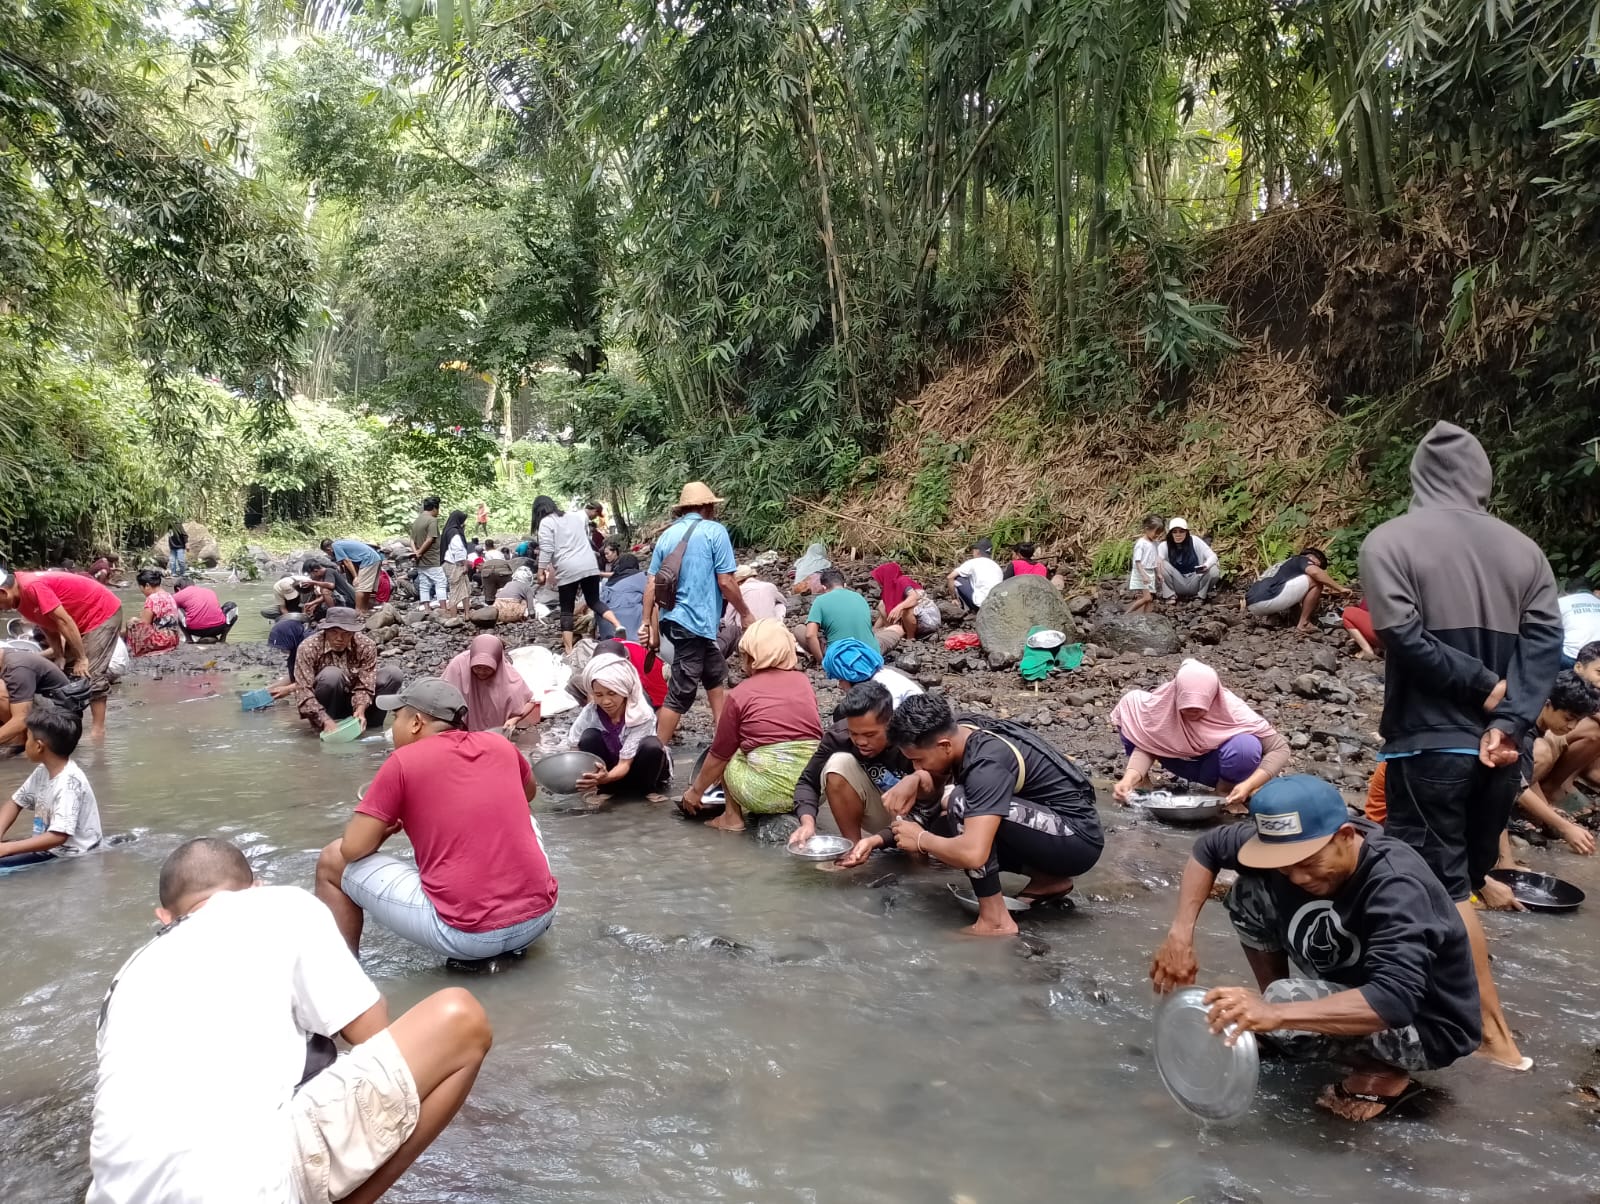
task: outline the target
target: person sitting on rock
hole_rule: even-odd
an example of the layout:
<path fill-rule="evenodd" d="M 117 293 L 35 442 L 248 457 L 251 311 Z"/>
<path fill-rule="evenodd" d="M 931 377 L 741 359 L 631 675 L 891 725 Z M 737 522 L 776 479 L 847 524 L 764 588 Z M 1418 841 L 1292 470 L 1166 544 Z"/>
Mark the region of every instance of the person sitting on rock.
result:
<path fill-rule="evenodd" d="M 915 580 L 905 573 L 897 561 L 886 561 L 877 566 L 870 574 L 881 590 L 879 607 L 886 625 L 900 628 L 905 638 L 915 639 L 938 631 L 942 624 L 942 617 L 937 604 Z"/>
<path fill-rule="evenodd" d="M 656 799 L 671 781 L 671 760 L 656 735 L 656 712 L 644 691 L 643 683 L 629 656 L 610 650 L 610 642 L 598 648 L 581 673 L 581 687 L 589 702 L 577 713 L 567 735 L 568 745 L 598 757 L 605 768 L 579 778 L 578 789 L 585 793 L 604 792 Z"/>
<path fill-rule="evenodd" d="M 1596 852 L 1595 833 L 1574 820 L 1559 804 L 1569 795 L 1578 776 L 1593 766 L 1600 753 L 1600 726 L 1593 721 L 1600 712 L 1600 690 L 1567 669 L 1557 675 L 1549 696 L 1536 721 L 1539 734 L 1523 756 L 1523 788 L 1517 799 L 1517 807 L 1533 822 L 1562 839 L 1572 851 L 1587 856 Z"/>
<path fill-rule="evenodd" d="M 498 730 L 510 738 L 521 725 L 535 726 L 540 722 L 541 708 L 522 676 L 510 661 L 503 641 L 496 635 L 485 633 L 472 639 L 467 649 L 448 662 L 441 676 L 467 699 L 467 731 Z"/>
<path fill-rule="evenodd" d="M 950 587 L 967 613 L 976 613 L 981 607 L 992 589 L 1004 579 L 1003 569 L 992 557 L 992 541 L 986 537 L 974 542 L 969 549 L 971 554 L 968 559 L 951 571 L 947 579 Z"/>
<path fill-rule="evenodd" d="M 780 814 L 794 809 L 796 783 L 824 735 L 814 693 L 807 675 L 799 671 L 794 641 L 786 626 L 774 620 L 756 620 L 746 629 L 739 645 L 748 677 L 728 694 L 707 758 L 681 801 L 685 812 L 697 813 L 703 793 L 721 781 L 726 789 L 727 803 L 724 814 L 708 823 L 722 831 L 742 831 L 745 827 L 743 813 Z"/>
<path fill-rule="evenodd" d="M 648 579 L 635 555 L 630 552 L 620 553 L 611 568 L 610 575 L 599 586 L 602 613 L 599 618 L 597 635 L 599 639 L 625 638 L 639 633 L 642 623 L 644 593 Z M 605 618 L 608 614 L 616 617 L 616 625 Z"/>
<path fill-rule="evenodd" d="M 859 866 L 877 848 L 893 843 L 906 853 L 927 855 L 967 873 L 979 906 L 978 920 L 966 930 L 974 935 L 1007 936 L 1019 931 L 1002 894 L 1001 871 L 1031 875 L 1019 897 L 1034 902 L 1063 899 L 1073 888 L 1075 879 L 1096 865 L 1105 843 L 1090 781 L 1074 763 L 1025 728 L 1001 720 L 974 719 L 958 723 L 942 695 L 922 695 L 908 699 L 895 710 L 888 735 L 927 782 L 919 783 L 917 795 L 937 799 L 947 785 L 956 787 L 945 798 L 949 836 L 928 830 L 935 808 L 918 804 L 909 815 L 894 819 L 890 831 L 863 838 L 838 864 Z"/>
<path fill-rule="evenodd" d="M 402 673 L 391 660 L 379 664 L 377 644 L 365 633 L 362 618 L 352 608 L 331 607 L 320 627 L 300 644 L 294 654 L 294 676 L 300 714 L 316 731 L 335 731 L 339 721 L 354 715 L 360 722 L 361 731 L 383 726 L 384 712 L 374 702 L 379 694 L 393 694 L 400 688 Z"/>
<path fill-rule="evenodd" d="M 902 636 L 899 628 L 874 629 L 871 606 L 862 594 L 847 588 L 845 576 L 838 569 L 830 568 L 822 571 L 819 578 L 821 591 L 816 597 L 808 614 L 805 632 L 805 649 L 817 666 L 823 662 L 825 645 L 837 641 L 849 639 L 877 647 L 881 653 L 893 648 Z"/>
<path fill-rule="evenodd" d="M 1179 778 L 1226 793 L 1229 810 L 1241 811 L 1252 795 L 1287 766 L 1292 756 L 1287 741 L 1264 719 L 1223 685 L 1214 669 L 1198 661 L 1185 658 L 1173 679 L 1153 691 L 1133 690 L 1123 696 L 1109 717 L 1129 755 L 1129 766 L 1113 790 L 1117 802 L 1127 804 L 1134 790 L 1144 787 L 1155 761 Z"/>
<path fill-rule="evenodd" d="M 1168 522 L 1166 538 L 1158 547 L 1160 577 L 1159 594 L 1165 600 L 1193 597 L 1204 601 L 1220 579 L 1220 564 L 1217 556 L 1204 540 L 1190 532 L 1187 519 L 1173 516 Z"/>
<path fill-rule="evenodd" d="M 1158 993 L 1192 986 L 1199 972 L 1193 943 L 1197 920 L 1223 868 L 1239 873 L 1225 904 L 1261 993 L 1242 987 L 1216 987 L 1206 994 L 1211 1030 L 1231 1043 L 1238 1033 L 1251 1032 L 1292 1060 L 1346 1063 L 1351 1072 L 1322 1091 L 1318 1105 L 1351 1122 L 1367 1122 L 1400 1108 L 1414 1092 L 1411 1074 L 1450 1065 L 1477 1050 L 1481 1037 L 1477 982 L 1466 930 L 1448 894 L 1415 850 L 1350 812 L 1336 787 L 1318 778 L 1298 774 L 1269 782 L 1250 801 L 1251 823 L 1212 828 L 1196 840 L 1181 881 L 1176 918 L 1153 960 L 1150 976 Z M 1308 976 L 1290 978 L 1292 964 Z"/>
<path fill-rule="evenodd" d="M 815 595 L 820 593 L 822 589 L 820 574 L 833 566 L 825 545 L 821 543 L 812 543 L 795 563 L 793 573 L 793 590 L 798 595 Z"/>
<path fill-rule="evenodd" d="M 323 848 L 316 867 L 316 894 L 329 908 L 351 951 L 357 953 L 367 913 L 386 929 L 451 960 L 480 961 L 523 950 L 547 931 L 556 914 L 558 891 L 536 823 L 528 807 L 537 790 L 528 761 L 498 732 L 466 730 L 466 699 L 441 678 L 420 678 L 395 694 L 379 696 L 379 705 L 394 712 L 394 751 L 369 784 L 341 838 Z M 386 840 L 403 830 L 415 852 L 415 863 L 379 852 Z"/>
<path fill-rule="evenodd" d="M 795 789 L 795 810 L 801 824 L 789 840 L 791 847 L 803 844 L 815 834 L 820 802 L 824 797 L 840 834 L 854 843 L 862 840 L 863 830 L 885 830 L 894 818 L 909 813 L 919 799 L 936 801 L 932 779 L 914 768 L 903 752 L 889 740 L 889 727 L 896 705 L 888 690 L 870 679 L 849 689 L 835 711 L 835 720 L 802 772 Z"/>
<path fill-rule="evenodd" d="M 1353 592 L 1336 582 L 1327 572 L 1328 557 L 1320 549 L 1307 548 L 1300 554 L 1286 559 L 1271 568 L 1247 589 L 1241 608 L 1258 617 L 1287 613 L 1299 606 L 1299 618 L 1296 631 L 1307 635 L 1316 631 L 1314 620 L 1324 592 L 1347 597 Z"/>
<path fill-rule="evenodd" d="M 821 665 L 823 672 L 846 689 L 862 682 L 875 681 L 885 687 L 896 707 L 906 698 L 923 692 L 921 686 L 907 675 L 885 665 L 883 658 L 875 645 L 867 645 L 858 640 L 848 639 L 830 643 Z"/>

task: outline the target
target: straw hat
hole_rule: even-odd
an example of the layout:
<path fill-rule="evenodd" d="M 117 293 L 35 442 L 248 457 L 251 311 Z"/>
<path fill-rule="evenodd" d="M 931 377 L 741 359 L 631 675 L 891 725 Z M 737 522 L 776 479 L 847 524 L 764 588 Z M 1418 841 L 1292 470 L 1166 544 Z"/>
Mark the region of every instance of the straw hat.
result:
<path fill-rule="evenodd" d="M 678 502 L 678 508 L 694 508 L 707 505 L 723 503 L 724 499 L 717 496 L 702 482 L 691 482 L 683 487 Z"/>

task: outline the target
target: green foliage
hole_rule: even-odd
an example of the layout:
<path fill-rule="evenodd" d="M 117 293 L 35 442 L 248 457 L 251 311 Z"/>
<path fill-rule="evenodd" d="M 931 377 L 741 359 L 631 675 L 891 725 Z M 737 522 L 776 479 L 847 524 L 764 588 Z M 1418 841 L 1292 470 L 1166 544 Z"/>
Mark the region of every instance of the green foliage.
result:
<path fill-rule="evenodd" d="M 959 445 L 928 439 L 922 444 L 919 454 L 919 467 L 913 479 L 904 510 L 896 524 L 909 530 L 931 534 L 939 532 L 949 519 L 953 490 L 953 473 L 965 450 Z"/>
<path fill-rule="evenodd" d="M 1091 578 L 1097 580 L 1125 575 L 1131 567 L 1134 540 L 1129 538 L 1104 540 L 1094 548 L 1091 557 L 1089 570 Z"/>

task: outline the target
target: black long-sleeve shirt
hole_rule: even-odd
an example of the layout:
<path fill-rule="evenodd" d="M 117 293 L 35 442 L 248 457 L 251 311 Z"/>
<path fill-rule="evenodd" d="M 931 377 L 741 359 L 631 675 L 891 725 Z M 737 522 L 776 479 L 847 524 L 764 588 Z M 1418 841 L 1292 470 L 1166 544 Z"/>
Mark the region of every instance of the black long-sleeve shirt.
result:
<path fill-rule="evenodd" d="M 795 790 L 795 814 L 801 818 L 816 817 L 820 808 L 822 792 L 822 773 L 829 759 L 838 753 L 848 753 L 859 761 L 868 778 L 883 792 L 915 772 L 909 761 L 892 743 L 874 758 L 863 757 L 856 749 L 850 738 L 846 721 L 840 720 L 826 731 L 816 752 L 803 770 Z"/>
<path fill-rule="evenodd" d="M 1226 868 L 1264 880 L 1272 894 L 1279 945 L 1295 964 L 1319 979 L 1359 991 L 1388 1028 L 1415 1026 L 1431 1066 L 1443 1067 L 1476 1050 L 1482 1041 L 1477 982 L 1466 932 L 1455 905 L 1419 854 L 1366 820 L 1351 819 L 1362 833 L 1363 845 L 1355 872 L 1334 895 L 1325 899 L 1300 890 L 1280 871 L 1252 869 L 1237 862 L 1238 851 L 1255 832 L 1251 824 L 1228 825 L 1205 832 L 1192 847 L 1193 859 L 1212 872 Z"/>

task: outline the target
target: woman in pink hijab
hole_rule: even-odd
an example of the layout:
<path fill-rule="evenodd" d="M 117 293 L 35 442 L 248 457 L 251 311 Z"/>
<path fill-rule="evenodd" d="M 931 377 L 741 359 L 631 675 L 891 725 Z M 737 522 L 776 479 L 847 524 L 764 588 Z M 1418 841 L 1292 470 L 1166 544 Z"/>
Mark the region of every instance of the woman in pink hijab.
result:
<path fill-rule="evenodd" d="M 930 634 L 940 627 L 942 620 L 936 603 L 925 593 L 920 584 L 906 574 L 896 561 L 887 561 L 878 566 L 870 573 L 881 589 L 881 606 L 884 618 L 889 626 L 899 626 L 907 639 Z"/>
<path fill-rule="evenodd" d="M 1247 704 L 1222 686 L 1214 669 L 1192 659 L 1184 660 L 1173 679 L 1152 691 L 1129 691 L 1111 712 L 1111 721 L 1129 754 L 1128 768 L 1113 790 L 1117 802 L 1126 804 L 1157 760 L 1174 776 L 1226 793 L 1230 810 L 1242 810 L 1251 795 L 1288 765 L 1291 753 L 1286 740 Z"/>
<path fill-rule="evenodd" d="M 507 658 L 503 641 L 493 634 L 482 634 L 473 639 L 467 650 L 452 659 L 443 671 L 442 677 L 461 692 L 468 704 L 467 725 L 472 732 L 500 728 L 509 738 L 525 720 L 537 725 L 540 719 L 540 707 L 523 678 Z"/>

